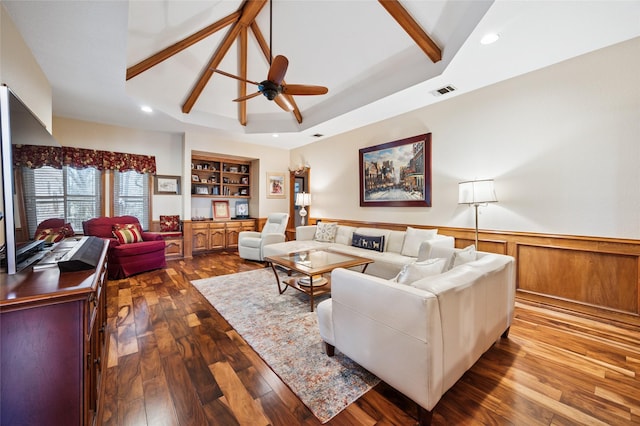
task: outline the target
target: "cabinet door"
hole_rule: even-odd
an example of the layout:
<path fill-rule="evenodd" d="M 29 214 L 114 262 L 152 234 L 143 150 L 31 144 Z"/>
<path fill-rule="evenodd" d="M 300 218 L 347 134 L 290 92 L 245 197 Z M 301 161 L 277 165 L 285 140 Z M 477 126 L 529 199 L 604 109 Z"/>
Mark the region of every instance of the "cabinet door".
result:
<path fill-rule="evenodd" d="M 205 224 L 205 227 L 198 226 L 193 228 L 193 252 L 201 251 L 209 249 L 209 231 Z"/>
<path fill-rule="evenodd" d="M 223 249 L 225 246 L 225 223 L 215 223 L 210 225 L 210 249 Z"/>
<path fill-rule="evenodd" d="M 226 249 L 237 249 L 238 243 L 239 232 L 242 230 L 241 225 L 238 221 L 233 223 L 227 223 L 226 242 Z"/>

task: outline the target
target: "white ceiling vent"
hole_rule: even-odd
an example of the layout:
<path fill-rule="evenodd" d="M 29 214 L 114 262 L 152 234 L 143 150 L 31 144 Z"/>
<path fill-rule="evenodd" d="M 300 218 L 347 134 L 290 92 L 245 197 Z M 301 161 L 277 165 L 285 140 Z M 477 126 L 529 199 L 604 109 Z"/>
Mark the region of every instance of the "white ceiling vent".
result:
<path fill-rule="evenodd" d="M 441 88 L 435 90 L 431 92 L 434 96 L 439 96 L 455 91 L 456 89 L 455 87 L 451 85 L 448 85 Z"/>

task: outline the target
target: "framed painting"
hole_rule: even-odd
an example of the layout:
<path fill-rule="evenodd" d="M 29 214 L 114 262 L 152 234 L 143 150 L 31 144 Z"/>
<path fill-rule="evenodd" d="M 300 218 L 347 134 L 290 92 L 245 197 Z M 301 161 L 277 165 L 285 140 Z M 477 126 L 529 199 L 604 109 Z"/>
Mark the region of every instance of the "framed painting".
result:
<path fill-rule="evenodd" d="M 275 173 L 267 172 L 267 198 L 286 198 L 285 187 L 285 173 Z"/>
<path fill-rule="evenodd" d="M 213 200 L 212 202 L 213 218 L 217 220 L 220 219 L 230 219 L 229 200 Z"/>
<path fill-rule="evenodd" d="M 359 150 L 360 202 L 360 207 L 431 207 L 431 133 L 429 133 L 365 148 Z"/>
<path fill-rule="evenodd" d="M 176 195 L 180 194 L 180 176 L 172 176 L 156 175 L 154 181 L 154 194 Z"/>

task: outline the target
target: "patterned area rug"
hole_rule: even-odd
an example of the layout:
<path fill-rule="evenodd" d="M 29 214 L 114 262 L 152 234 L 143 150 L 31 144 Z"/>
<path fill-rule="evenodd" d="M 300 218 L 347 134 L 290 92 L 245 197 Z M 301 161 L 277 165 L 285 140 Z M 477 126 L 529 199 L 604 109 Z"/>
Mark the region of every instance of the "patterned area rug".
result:
<path fill-rule="evenodd" d="M 322 341 L 318 329 L 316 312 L 310 312 L 308 296 L 290 288 L 280 296 L 272 270 L 265 269 L 198 280 L 191 282 L 302 401 L 323 424 L 328 421 L 378 383 L 379 379 L 337 351 L 332 359 L 324 353 Z M 319 302 L 330 296 L 325 295 L 315 299 Z"/>

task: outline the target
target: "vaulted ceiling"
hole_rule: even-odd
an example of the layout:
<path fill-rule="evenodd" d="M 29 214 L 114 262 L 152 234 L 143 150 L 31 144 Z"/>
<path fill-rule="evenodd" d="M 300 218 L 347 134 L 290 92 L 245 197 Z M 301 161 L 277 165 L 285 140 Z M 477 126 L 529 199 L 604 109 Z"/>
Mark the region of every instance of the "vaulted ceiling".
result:
<path fill-rule="evenodd" d="M 401 3 L 395 0 L 375 1 L 275 1 L 258 0 L 243 2 L 238 1 L 198 2 L 130 2 L 128 49 L 127 91 L 171 115 L 191 123 L 251 133 L 300 131 L 439 75 L 446 67 L 490 6 L 491 1 L 412 1 Z M 287 56 L 290 63 L 286 78 L 287 83 L 321 85 L 329 88 L 329 94 L 320 96 L 296 96 L 291 99 L 295 109 L 292 114 L 285 113 L 274 103 L 260 97 L 237 104 L 231 101 L 245 95 L 254 88 L 213 71 L 217 69 L 258 82 L 267 78 L 270 54 Z"/>
<path fill-rule="evenodd" d="M 399 22 L 378 0 L 276 0 L 250 12 L 241 0 L 60 1 L 31 1 L 1 0 L 52 85 L 54 115 L 121 126 L 169 132 L 199 131 L 234 140 L 291 148 L 319 140 L 314 134 L 331 136 L 422 107 L 640 35 L 640 1 L 581 1 L 401 0 L 397 3 L 407 12 L 408 20 Z M 245 102 L 246 111 L 234 100 L 242 94 L 242 85 L 236 80 L 214 72 L 205 83 L 201 76 L 209 73 L 214 58 L 218 69 L 240 76 L 246 64 L 246 78 L 257 82 L 266 78 L 270 66 L 264 49 L 271 45 L 274 55 L 284 55 L 290 60 L 285 82 L 327 86 L 327 95 L 294 97 L 300 117 L 287 112 L 260 95 Z M 148 58 L 227 18 L 231 22 L 183 49 L 173 49 L 166 59 L 127 80 L 127 72 Z M 434 62 L 406 30 L 408 21 L 416 25 L 442 51 L 442 59 Z M 488 46 L 480 45 L 480 37 L 489 32 L 500 32 L 500 41 Z M 457 91 L 437 97 L 433 91 L 451 84 Z M 139 108 L 144 103 L 155 110 L 145 115 Z M 200 82 L 204 83 L 198 96 L 191 96 Z M 248 84 L 248 94 L 256 88 Z M 246 112 L 246 126 L 241 123 Z M 279 132 L 278 140 L 270 136 Z"/>

